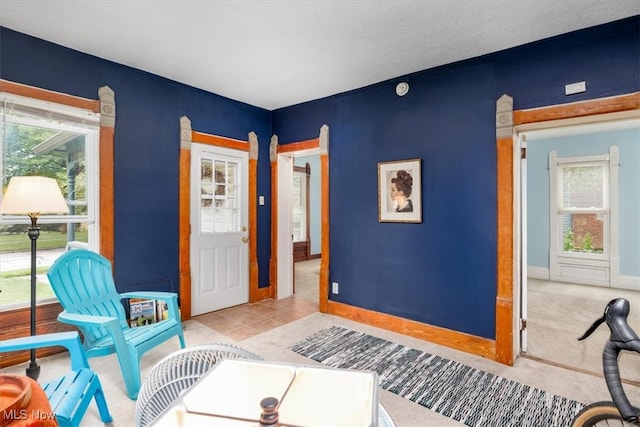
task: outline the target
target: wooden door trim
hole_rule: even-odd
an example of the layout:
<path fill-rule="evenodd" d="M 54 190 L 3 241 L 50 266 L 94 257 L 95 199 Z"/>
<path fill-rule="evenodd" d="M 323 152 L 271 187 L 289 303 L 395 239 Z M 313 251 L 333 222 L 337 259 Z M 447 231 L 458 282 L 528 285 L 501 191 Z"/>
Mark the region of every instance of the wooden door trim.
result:
<path fill-rule="evenodd" d="M 278 211 L 278 154 L 292 153 L 308 150 L 320 149 L 320 171 L 321 205 L 320 209 L 321 217 L 321 256 L 319 278 L 319 311 L 324 313 L 328 312 L 329 266 L 330 253 L 329 246 L 329 156 L 328 150 L 329 136 L 329 128 L 326 124 L 321 127 L 318 138 L 306 140 L 279 145 L 277 135 L 272 135 L 270 149 L 271 175 L 271 195 L 272 199 L 271 208 L 271 245 L 269 298 L 277 298 L 278 238 L 278 226 L 279 222 Z"/>
<path fill-rule="evenodd" d="M 505 95 L 498 100 L 496 111 L 497 179 L 497 266 L 496 327 L 496 361 L 509 365 L 513 364 L 516 352 L 513 333 L 515 329 L 517 312 L 514 308 L 514 291 L 518 282 L 514 275 L 516 258 L 515 254 L 514 239 L 515 234 L 514 213 L 514 139 L 519 131 L 525 127 L 535 125 L 539 128 L 548 128 L 557 126 L 559 121 L 572 121 L 574 125 L 581 121 L 587 121 L 612 119 L 606 116 L 621 112 L 636 117 L 640 115 L 640 92 L 573 103 L 512 111 L 513 99 Z"/>
<path fill-rule="evenodd" d="M 190 263 L 190 234 L 191 230 L 190 217 L 191 149 L 191 144 L 196 143 L 249 152 L 248 214 L 249 278 L 249 303 L 262 299 L 264 292 L 258 288 L 259 276 L 257 254 L 257 173 L 258 141 L 255 132 L 250 132 L 246 141 L 198 132 L 192 131 L 190 120 L 184 115 L 180 120 L 181 133 L 179 163 L 179 257 L 180 303 L 182 320 L 189 320 L 192 316 L 191 298 L 192 290 Z"/>

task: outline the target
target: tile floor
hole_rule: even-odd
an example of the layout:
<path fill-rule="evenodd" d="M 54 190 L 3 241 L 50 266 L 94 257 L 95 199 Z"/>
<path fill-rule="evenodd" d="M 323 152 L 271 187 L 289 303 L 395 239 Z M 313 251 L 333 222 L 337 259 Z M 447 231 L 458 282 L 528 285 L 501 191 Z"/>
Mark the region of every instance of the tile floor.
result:
<path fill-rule="evenodd" d="M 193 317 L 194 320 L 235 341 L 241 341 L 267 331 L 303 318 L 318 311 L 318 287 L 320 258 L 315 258 L 310 260 L 295 263 L 295 294 L 290 297 L 278 300 L 266 300 L 255 303 L 244 304 Z"/>
<path fill-rule="evenodd" d="M 267 331 L 300 319 L 314 313 L 318 312 L 318 302 L 314 303 L 295 295 L 281 300 L 266 300 L 255 303 L 244 304 L 193 317 L 194 320 L 236 341 L 241 341 Z"/>

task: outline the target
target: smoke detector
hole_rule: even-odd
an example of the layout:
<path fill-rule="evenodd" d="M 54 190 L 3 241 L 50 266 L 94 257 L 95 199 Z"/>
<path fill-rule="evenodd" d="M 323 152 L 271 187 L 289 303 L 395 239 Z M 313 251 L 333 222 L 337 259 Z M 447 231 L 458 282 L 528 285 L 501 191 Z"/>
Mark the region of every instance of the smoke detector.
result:
<path fill-rule="evenodd" d="M 403 96 L 407 94 L 409 90 L 409 84 L 405 82 L 400 82 L 402 83 L 398 83 L 396 87 L 396 94 L 399 96 Z"/>

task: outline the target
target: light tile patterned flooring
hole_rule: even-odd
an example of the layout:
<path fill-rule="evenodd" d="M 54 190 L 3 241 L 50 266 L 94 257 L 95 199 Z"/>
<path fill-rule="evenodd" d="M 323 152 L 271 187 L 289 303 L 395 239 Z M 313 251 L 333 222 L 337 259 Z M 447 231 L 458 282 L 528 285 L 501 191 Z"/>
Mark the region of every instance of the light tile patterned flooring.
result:
<path fill-rule="evenodd" d="M 193 319 L 236 341 L 240 341 L 318 312 L 318 286 L 320 258 L 295 263 L 295 294 L 290 297 L 278 300 L 266 300 L 255 303 L 244 304 L 193 317 Z"/>
<path fill-rule="evenodd" d="M 290 297 L 278 300 L 265 300 L 255 303 L 244 304 L 205 314 L 193 317 L 193 319 L 237 341 L 243 340 L 310 315 L 318 311 L 318 304 L 294 295 Z"/>

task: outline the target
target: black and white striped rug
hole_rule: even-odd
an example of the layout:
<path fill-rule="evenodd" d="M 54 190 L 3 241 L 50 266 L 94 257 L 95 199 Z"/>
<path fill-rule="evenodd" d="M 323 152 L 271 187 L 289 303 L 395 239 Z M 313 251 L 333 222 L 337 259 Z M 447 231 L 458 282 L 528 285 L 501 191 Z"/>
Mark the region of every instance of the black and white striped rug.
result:
<path fill-rule="evenodd" d="M 380 387 L 469 426 L 487 426 L 496 427 L 517 426 L 556 427 L 569 426 L 573 417 L 584 405 L 579 402 L 563 397 L 440 357 L 369 335 L 336 326 L 319 331 L 294 345 L 291 350 L 328 366 L 338 368 L 376 371 L 379 376 Z"/>

